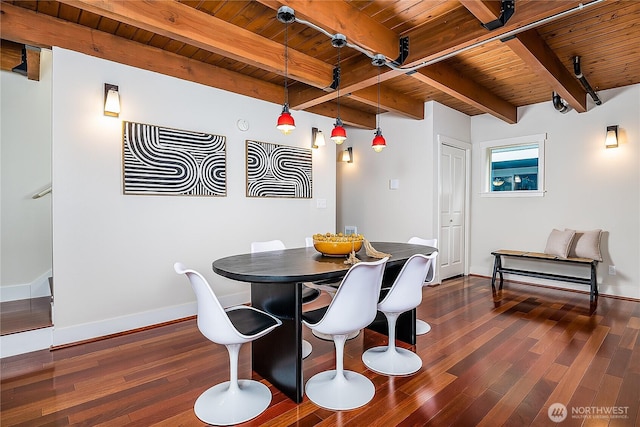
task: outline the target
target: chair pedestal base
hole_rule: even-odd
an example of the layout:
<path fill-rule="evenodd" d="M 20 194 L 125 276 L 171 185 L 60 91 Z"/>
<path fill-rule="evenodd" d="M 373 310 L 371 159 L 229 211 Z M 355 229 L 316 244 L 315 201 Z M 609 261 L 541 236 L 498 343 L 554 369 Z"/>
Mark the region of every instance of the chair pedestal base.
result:
<path fill-rule="evenodd" d="M 272 395 L 268 387 L 258 381 L 250 380 L 238 380 L 239 390 L 232 392 L 229 391 L 230 382 L 226 382 L 218 384 L 208 389 L 197 398 L 194 407 L 194 411 L 197 417 L 202 421 L 209 424 L 218 425 L 231 425 L 241 423 L 256 417 L 266 410 L 272 400 Z"/>
<path fill-rule="evenodd" d="M 306 382 L 305 392 L 307 396 L 312 402 L 321 407 L 332 410 L 348 410 L 357 408 L 366 404 L 373 398 L 375 391 L 374 384 L 365 376 L 352 371 L 344 370 L 344 378 L 340 378 L 336 376 L 336 370 L 331 370 L 316 374 Z"/>
<path fill-rule="evenodd" d="M 422 361 L 418 355 L 408 350 L 401 348 L 390 349 L 385 346 L 381 346 L 372 348 L 363 353 L 362 358 L 364 364 L 373 371 L 387 375 L 409 375 L 418 371 L 422 366 Z"/>
<path fill-rule="evenodd" d="M 317 330 L 312 330 L 313 335 L 323 340 L 329 341 L 333 341 L 333 336 L 329 334 L 325 334 L 315 331 Z M 360 334 L 360 330 L 357 330 L 347 335 L 347 341 L 356 337 Z"/>
<path fill-rule="evenodd" d="M 416 335 L 422 335 L 427 333 L 430 332 L 431 328 L 430 324 L 422 320 L 418 319 L 416 319 Z"/>
<path fill-rule="evenodd" d="M 312 347 L 311 343 L 306 340 L 303 340 L 302 343 L 302 357 L 303 359 L 309 356 L 312 351 Z"/>

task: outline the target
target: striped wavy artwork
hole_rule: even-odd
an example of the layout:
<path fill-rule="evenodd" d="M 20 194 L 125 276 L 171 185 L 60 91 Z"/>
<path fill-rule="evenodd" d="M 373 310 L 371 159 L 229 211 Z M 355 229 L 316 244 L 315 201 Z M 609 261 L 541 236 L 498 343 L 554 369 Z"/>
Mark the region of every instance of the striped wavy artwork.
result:
<path fill-rule="evenodd" d="M 247 197 L 271 197 L 312 198 L 312 149 L 306 149 L 248 140 L 246 144 L 247 164 Z"/>
<path fill-rule="evenodd" d="M 123 131 L 123 160 L 124 194 L 215 196 L 226 196 L 226 138 L 222 136 L 190 131 L 180 130 L 151 125 L 124 121 Z"/>

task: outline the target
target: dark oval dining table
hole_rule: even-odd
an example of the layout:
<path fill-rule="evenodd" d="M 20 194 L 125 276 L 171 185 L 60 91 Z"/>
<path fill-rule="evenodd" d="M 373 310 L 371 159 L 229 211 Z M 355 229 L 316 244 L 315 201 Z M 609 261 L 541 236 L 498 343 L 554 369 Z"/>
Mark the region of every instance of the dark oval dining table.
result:
<path fill-rule="evenodd" d="M 281 319 L 284 324 L 265 336 L 252 343 L 252 368 L 298 404 L 303 400 L 302 321 L 302 283 L 307 282 L 339 282 L 352 265 L 344 264 L 346 257 L 331 257 L 320 254 L 312 246 L 264 252 L 234 255 L 215 260 L 212 265 L 213 271 L 222 276 L 251 284 L 251 306 L 267 311 Z M 371 242 L 372 246 L 378 251 L 391 254 L 386 266 L 383 281 L 383 286 L 392 284 L 407 259 L 418 253 L 429 255 L 437 249 L 432 247 L 405 243 L 385 242 Z M 397 325 L 397 338 L 411 344 L 415 344 L 415 309 L 400 316 Z M 369 328 L 385 334 L 388 333 L 386 320 L 381 312 Z M 377 259 L 367 256 L 363 247 L 356 255 L 362 261 L 374 261 Z"/>

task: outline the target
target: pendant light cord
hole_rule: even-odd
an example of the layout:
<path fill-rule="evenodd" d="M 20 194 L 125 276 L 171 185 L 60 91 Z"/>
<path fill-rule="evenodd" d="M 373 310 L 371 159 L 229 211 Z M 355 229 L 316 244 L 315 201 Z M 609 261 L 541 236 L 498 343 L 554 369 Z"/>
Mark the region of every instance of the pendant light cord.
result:
<path fill-rule="evenodd" d="M 285 94 L 284 95 L 285 105 L 289 106 L 288 105 L 288 23 L 286 23 L 285 26 L 285 50 L 284 54 L 285 64 L 285 70 L 284 90 Z"/>
<path fill-rule="evenodd" d="M 337 96 L 337 117 L 339 121 L 340 119 L 340 81 L 341 77 L 340 58 L 341 47 L 338 47 L 337 61 L 338 65 L 338 75 Z"/>
<path fill-rule="evenodd" d="M 380 66 L 378 66 L 378 75 L 377 100 L 377 118 L 376 116 L 377 122 L 377 127 L 379 130 L 380 108 L 380 75 L 381 71 L 380 70 Z"/>

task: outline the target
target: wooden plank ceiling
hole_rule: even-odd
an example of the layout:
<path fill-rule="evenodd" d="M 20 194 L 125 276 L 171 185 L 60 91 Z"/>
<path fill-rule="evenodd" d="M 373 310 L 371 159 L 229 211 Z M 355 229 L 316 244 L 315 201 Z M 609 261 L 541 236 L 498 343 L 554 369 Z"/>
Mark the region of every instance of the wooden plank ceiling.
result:
<path fill-rule="evenodd" d="M 135 1 L 65 0 L 57 1 L 1 1 L 2 69 L 13 69 L 22 46 L 45 48 L 56 46 L 280 104 L 284 101 L 286 39 L 288 100 L 292 110 L 305 110 L 335 118 L 339 93 L 341 119 L 348 125 L 373 129 L 377 111 L 390 112 L 421 120 L 424 102 L 434 100 L 469 115 L 489 113 L 509 123 L 517 123 L 517 107 L 546 101 L 550 102 L 554 90 L 574 109 L 581 113 L 594 106 L 586 101 L 589 96 L 574 74 L 573 58 L 579 55 L 583 75 L 596 91 L 640 83 L 640 0 L 592 0 L 583 2 L 571 0 L 429 0 L 319 1 L 305 0 L 211 1 L 187 0 Z M 408 51 L 404 60 L 393 67 L 371 65 L 371 55 L 382 54 L 389 63 L 400 58 L 400 39 L 408 40 Z M 293 8 L 297 21 L 286 25 L 276 18 L 277 9 L 284 5 Z M 504 18 L 501 9 L 514 7 L 507 22 L 490 31 L 482 25 Z M 330 34 L 345 34 L 348 45 L 339 49 L 332 46 Z M 341 72 L 339 91 L 331 88 L 339 55 Z"/>

